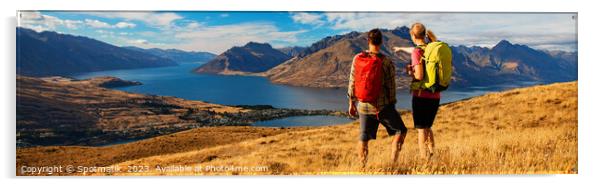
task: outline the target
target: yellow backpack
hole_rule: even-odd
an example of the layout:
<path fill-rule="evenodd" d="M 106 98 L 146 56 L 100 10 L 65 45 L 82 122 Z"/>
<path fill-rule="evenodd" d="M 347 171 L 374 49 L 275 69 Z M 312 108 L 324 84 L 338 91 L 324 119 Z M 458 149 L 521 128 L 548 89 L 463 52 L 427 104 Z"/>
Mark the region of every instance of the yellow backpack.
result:
<path fill-rule="evenodd" d="M 412 90 L 427 90 L 433 92 L 438 92 L 446 90 L 450 84 L 453 70 L 452 63 L 452 52 L 450 47 L 445 43 L 440 41 L 436 41 L 430 43 L 425 46 L 419 46 L 425 51 L 422 58 L 424 61 L 424 78 L 420 81 L 416 81 L 412 82 L 411 87 Z"/>

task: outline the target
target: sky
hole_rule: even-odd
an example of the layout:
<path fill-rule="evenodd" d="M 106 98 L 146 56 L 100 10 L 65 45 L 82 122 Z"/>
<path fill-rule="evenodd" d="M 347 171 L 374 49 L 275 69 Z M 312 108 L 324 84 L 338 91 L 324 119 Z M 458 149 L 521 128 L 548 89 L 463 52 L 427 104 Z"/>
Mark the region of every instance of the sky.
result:
<path fill-rule="evenodd" d="M 398 12 L 244 12 L 182 11 L 172 12 L 120 11 L 116 12 L 106 11 L 95 12 L 85 11 L 20 11 L 18 17 L 18 26 L 32 29 L 38 31 L 53 31 L 66 34 L 85 36 L 119 46 L 134 46 L 145 48 L 179 49 L 189 51 L 204 51 L 219 54 L 234 46 L 241 46 L 251 41 L 269 43 L 274 47 L 299 46 L 308 46 L 324 37 L 354 31 L 365 32 L 373 28 L 382 28 L 393 29 L 400 26 L 409 26 L 415 22 L 420 22 L 435 33 L 439 39 L 453 45 L 492 47 L 503 39 L 519 44 L 527 45 L 536 49 L 549 50 L 577 51 L 577 13 L 420 13 Z"/>

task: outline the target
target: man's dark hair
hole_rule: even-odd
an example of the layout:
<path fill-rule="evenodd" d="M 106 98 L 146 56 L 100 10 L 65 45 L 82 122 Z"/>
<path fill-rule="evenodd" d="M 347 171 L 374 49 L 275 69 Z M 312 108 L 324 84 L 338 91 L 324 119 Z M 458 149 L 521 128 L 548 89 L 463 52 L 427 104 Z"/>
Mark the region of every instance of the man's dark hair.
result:
<path fill-rule="evenodd" d="M 376 46 L 380 46 L 382 43 L 382 34 L 379 29 L 373 29 L 368 32 L 368 39 L 369 43 L 370 43 Z"/>

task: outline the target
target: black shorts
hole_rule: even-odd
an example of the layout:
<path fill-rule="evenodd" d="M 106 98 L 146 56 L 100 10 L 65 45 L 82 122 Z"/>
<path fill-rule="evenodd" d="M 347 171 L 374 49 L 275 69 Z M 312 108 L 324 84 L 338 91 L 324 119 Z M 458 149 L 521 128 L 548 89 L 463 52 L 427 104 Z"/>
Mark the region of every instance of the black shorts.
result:
<path fill-rule="evenodd" d="M 371 139 L 376 139 L 377 132 L 379 123 L 380 123 L 386 128 L 387 132 L 390 136 L 397 134 L 406 133 L 407 129 L 404 124 L 399 114 L 395 108 L 394 103 L 383 108 L 378 114 L 378 120 L 375 115 L 359 114 L 360 128 L 360 133 L 359 137 L 360 141 L 368 141 Z"/>
<path fill-rule="evenodd" d="M 423 128 L 431 128 L 434 122 L 439 106 L 440 99 L 435 99 L 415 97 L 415 95 L 412 99 L 412 111 L 414 122 L 414 128 L 422 129 Z"/>

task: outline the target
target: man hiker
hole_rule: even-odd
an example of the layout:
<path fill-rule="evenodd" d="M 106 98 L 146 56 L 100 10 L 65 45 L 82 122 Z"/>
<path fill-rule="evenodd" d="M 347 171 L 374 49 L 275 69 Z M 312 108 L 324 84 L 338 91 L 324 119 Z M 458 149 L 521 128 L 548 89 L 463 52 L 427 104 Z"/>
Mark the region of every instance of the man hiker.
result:
<path fill-rule="evenodd" d="M 361 52 L 354 57 L 350 73 L 348 89 L 349 105 L 348 113 L 352 116 L 359 115 L 360 126 L 359 139 L 359 157 L 364 168 L 366 166 L 368 153 L 368 141 L 376 138 L 379 123 L 385 127 L 389 135 L 394 137 L 392 141 L 391 158 L 394 164 L 398 159 L 399 153 L 404 142 L 407 130 L 399 114 L 395 109 L 396 97 L 395 74 L 395 65 L 389 58 L 379 52 L 382 41 L 382 33 L 377 29 L 372 29 L 368 34 L 368 50 Z"/>

